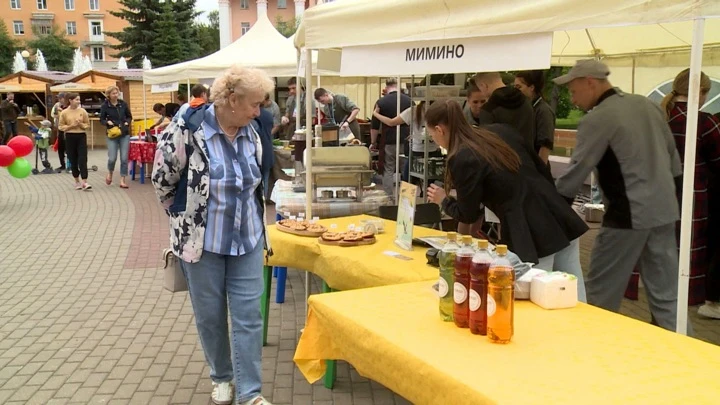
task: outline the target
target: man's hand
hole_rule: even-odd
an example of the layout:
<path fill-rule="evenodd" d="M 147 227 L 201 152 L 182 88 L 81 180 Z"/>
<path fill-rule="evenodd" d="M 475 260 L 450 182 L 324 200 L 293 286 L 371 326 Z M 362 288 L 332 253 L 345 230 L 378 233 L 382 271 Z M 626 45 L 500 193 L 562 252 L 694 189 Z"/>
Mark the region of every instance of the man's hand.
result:
<path fill-rule="evenodd" d="M 349 123 L 347 121 L 345 122 L 341 125 L 340 129 L 347 129 L 349 127 Z"/>
<path fill-rule="evenodd" d="M 289 122 L 289 120 L 287 116 L 282 116 L 281 120 L 281 124 L 283 125 L 287 125 Z"/>
<path fill-rule="evenodd" d="M 444 189 L 432 183 L 427 190 L 428 199 L 436 204 L 441 205 L 443 200 L 447 197 Z"/>
<path fill-rule="evenodd" d="M 374 109 L 374 113 L 379 114 L 380 112 L 380 110 L 379 106 L 376 105 Z"/>
<path fill-rule="evenodd" d="M 371 151 L 376 152 L 378 151 L 377 145 L 375 144 L 371 144 L 369 147 L 370 152 Z"/>
<path fill-rule="evenodd" d="M 115 124 L 110 120 L 107 120 L 107 125 L 112 126 Z"/>

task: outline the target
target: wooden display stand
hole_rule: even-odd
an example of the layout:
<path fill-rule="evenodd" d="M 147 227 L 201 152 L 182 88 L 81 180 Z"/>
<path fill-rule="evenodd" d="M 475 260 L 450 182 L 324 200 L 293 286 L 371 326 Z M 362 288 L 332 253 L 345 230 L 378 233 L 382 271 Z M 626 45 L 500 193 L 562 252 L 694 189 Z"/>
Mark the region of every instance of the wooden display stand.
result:
<path fill-rule="evenodd" d="M 3 93 L 3 100 L 7 93 L 15 93 L 15 101 L 21 109 L 21 115 L 18 119 L 18 132 L 29 136 L 30 130 L 26 124 L 34 122 L 37 126 L 43 119 L 50 119 L 51 109 L 55 102 L 50 90 L 52 86 L 67 82 L 72 78 L 72 74 L 60 72 L 19 72 L 0 78 L 0 93 Z M 27 114 L 27 107 L 33 108 L 33 114 Z"/>

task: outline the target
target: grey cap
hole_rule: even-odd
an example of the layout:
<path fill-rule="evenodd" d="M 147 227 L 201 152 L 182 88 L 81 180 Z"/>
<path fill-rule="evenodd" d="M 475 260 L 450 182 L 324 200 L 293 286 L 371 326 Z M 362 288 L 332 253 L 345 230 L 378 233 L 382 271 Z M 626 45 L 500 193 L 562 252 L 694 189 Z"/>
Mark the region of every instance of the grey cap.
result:
<path fill-rule="evenodd" d="M 43 120 L 41 123 L 42 126 L 45 127 L 51 127 L 52 125 L 52 123 L 48 120 Z"/>
<path fill-rule="evenodd" d="M 572 67 L 568 73 L 553 79 L 553 82 L 558 85 L 563 85 L 567 84 L 573 80 L 579 78 L 584 78 L 586 77 L 600 79 L 607 79 L 610 73 L 609 68 L 602 62 L 592 59 L 582 60 L 576 62 L 575 66 Z"/>

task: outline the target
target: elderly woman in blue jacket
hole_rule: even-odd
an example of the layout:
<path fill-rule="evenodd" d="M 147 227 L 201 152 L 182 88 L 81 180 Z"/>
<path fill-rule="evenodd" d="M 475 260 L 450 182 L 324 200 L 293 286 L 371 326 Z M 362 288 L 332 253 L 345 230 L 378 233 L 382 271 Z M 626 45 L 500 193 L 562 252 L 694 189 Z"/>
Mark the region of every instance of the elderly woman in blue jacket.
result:
<path fill-rule="evenodd" d="M 169 213 L 172 250 L 180 259 L 187 282 L 201 343 L 208 363 L 214 387 L 211 398 L 214 404 L 232 404 L 234 400 L 243 405 L 269 405 L 261 394 L 262 317 L 260 311 L 260 299 L 263 289 L 263 249 L 271 252 L 265 226 L 264 181 L 270 173 L 272 150 L 270 140 L 258 133 L 264 129 L 256 122 L 265 94 L 273 90 L 274 82 L 261 70 L 236 66 L 228 69 L 212 86 L 213 103 L 187 112 L 161 135 L 158 143 L 152 179 L 160 201 Z M 232 328 L 228 328 L 228 311 Z"/>

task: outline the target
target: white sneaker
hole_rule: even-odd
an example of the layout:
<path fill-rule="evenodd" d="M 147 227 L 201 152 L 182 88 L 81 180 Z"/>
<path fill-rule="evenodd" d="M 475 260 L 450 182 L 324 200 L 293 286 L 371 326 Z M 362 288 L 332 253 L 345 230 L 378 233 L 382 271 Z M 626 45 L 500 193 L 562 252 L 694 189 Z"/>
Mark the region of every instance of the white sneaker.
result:
<path fill-rule="evenodd" d="M 230 382 L 224 382 L 222 383 L 213 383 L 214 388 L 212 392 L 211 397 L 213 403 L 219 405 L 229 405 L 233 403 L 233 387 Z"/>
<path fill-rule="evenodd" d="M 720 319 L 720 303 L 709 301 L 705 301 L 707 302 L 698 309 L 698 314 L 707 318 Z"/>
<path fill-rule="evenodd" d="M 259 395 L 248 401 L 242 403 L 239 405 L 272 405 L 270 402 L 265 399 L 262 395 Z"/>

